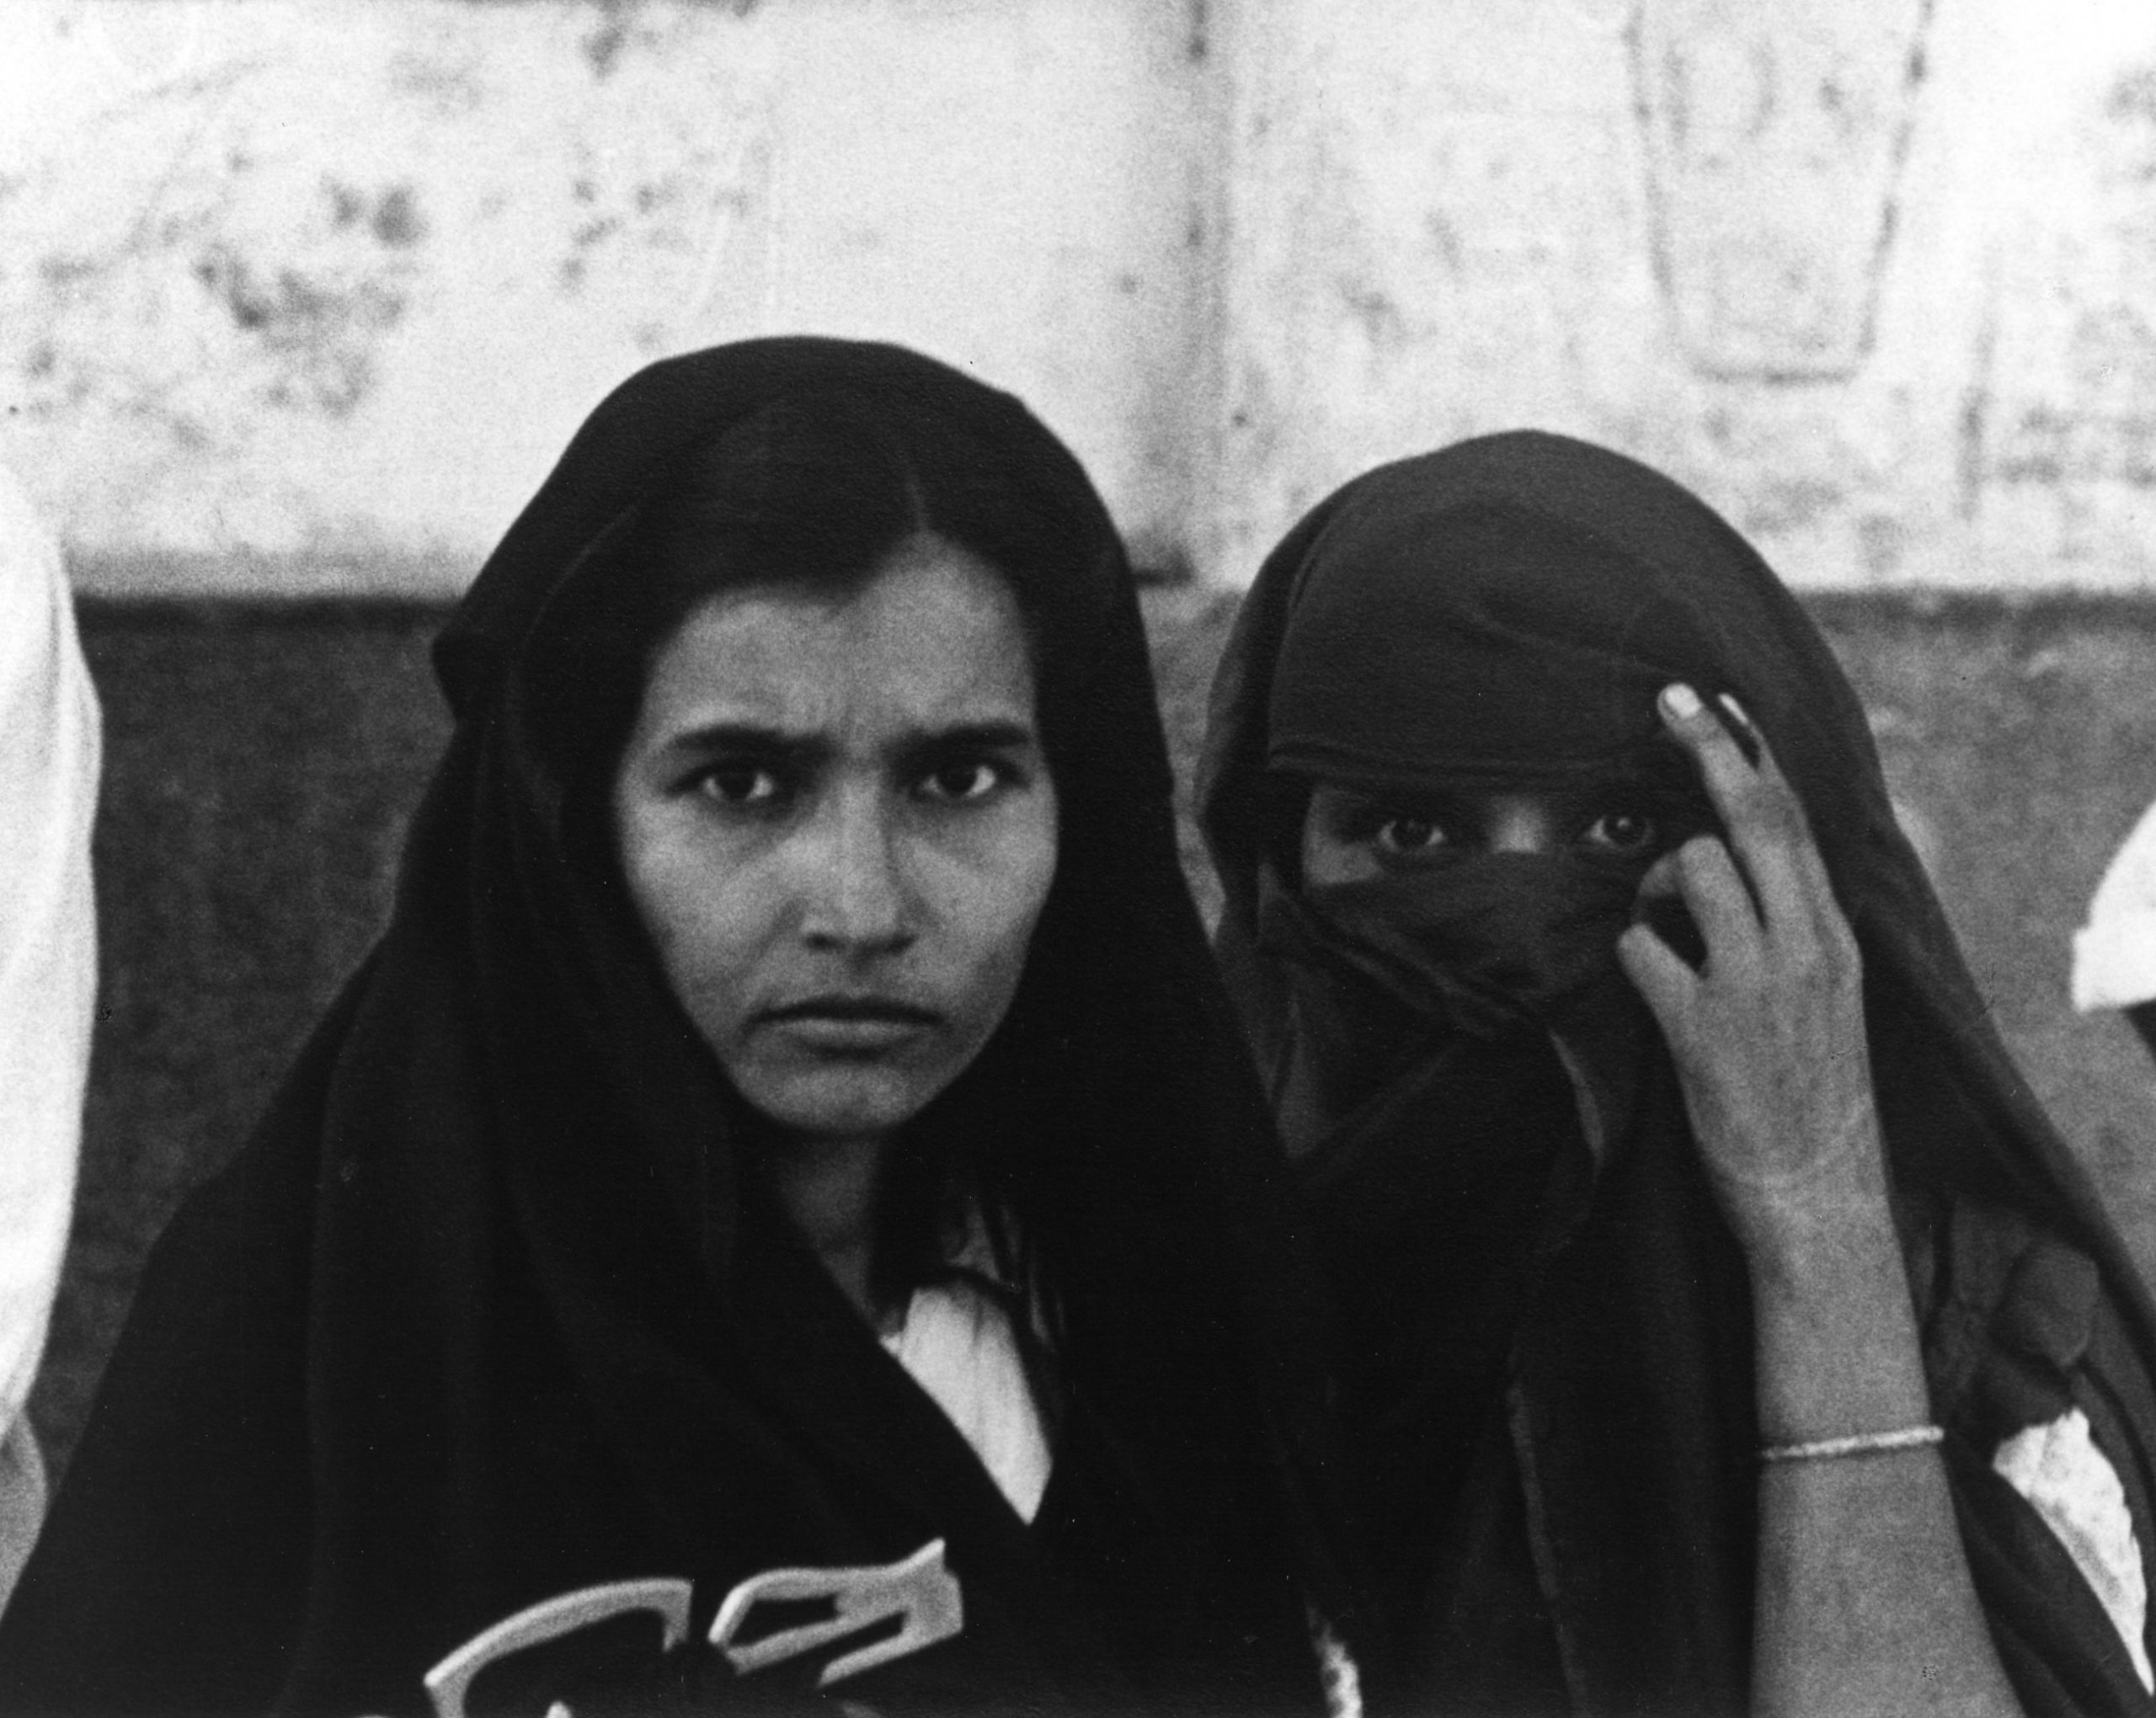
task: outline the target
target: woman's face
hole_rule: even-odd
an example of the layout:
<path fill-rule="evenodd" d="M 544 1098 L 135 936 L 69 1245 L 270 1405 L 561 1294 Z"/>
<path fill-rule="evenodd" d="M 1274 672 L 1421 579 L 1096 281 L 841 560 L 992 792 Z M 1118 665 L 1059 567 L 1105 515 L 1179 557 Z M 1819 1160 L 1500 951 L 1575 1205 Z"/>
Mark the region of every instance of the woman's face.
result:
<path fill-rule="evenodd" d="M 1338 784 L 1320 784 L 1312 792 L 1302 828 L 1301 864 L 1305 884 L 1319 888 L 1393 875 L 1476 852 L 1575 854 L 1636 863 L 1640 867 L 1710 824 L 1697 795 L 1674 772 L 1670 781 L 1634 775 L 1561 786 L 1471 780 L 1405 794 L 1377 794 Z"/>
<path fill-rule="evenodd" d="M 974 555 L 925 536 L 908 542 L 856 591 L 836 595 L 779 584 L 728 591 L 695 611 L 657 655 L 614 786 L 614 812 L 628 889 L 672 989 L 738 1091 L 784 1128 L 824 1139 L 881 1136 L 913 1117 L 967 1067 L 1000 1023 L 1015 991 L 1056 867 L 1058 803 L 1037 728 L 1033 678 L 1019 611 L 1005 579 Z"/>

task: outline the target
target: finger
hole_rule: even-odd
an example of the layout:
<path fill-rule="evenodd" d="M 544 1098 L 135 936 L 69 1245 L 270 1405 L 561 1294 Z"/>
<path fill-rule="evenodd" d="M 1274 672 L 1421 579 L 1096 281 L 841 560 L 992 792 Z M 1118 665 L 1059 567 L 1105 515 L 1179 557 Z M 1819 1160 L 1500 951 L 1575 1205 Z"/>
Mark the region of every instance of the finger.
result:
<path fill-rule="evenodd" d="M 1680 684 L 1666 688 L 1659 702 L 1670 736 L 1691 756 L 1727 834 L 1729 846 L 1758 901 L 1763 918 L 1770 928 L 1815 922 L 1822 904 L 1831 904 L 1831 894 L 1798 799 L 1788 786 L 1762 737 L 1758 766 L 1748 762 L 1732 733 L 1689 686 Z"/>
<path fill-rule="evenodd" d="M 1713 712 L 1730 731 L 1747 763 L 1757 769 L 1764 750 L 1764 740 L 1746 712 L 1732 695 L 1722 691 L 1714 701 Z"/>
<path fill-rule="evenodd" d="M 1633 902 L 1632 921 L 1645 926 L 1684 959 L 1695 972 L 1704 968 L 1709 953 L 1697 921 L 1684 904 L 1675 862 L 1666 855 L 1644 877 Z"/>
<path fill-rule="evenodd" d="M 1638 886 L 1638 894 L 1641 899 L 1681 896 L 1676 853 L 1678 850 L 1673 849 L 1655 860 L 1642 877 Z"/>
<path fill-rule="evenodd" d="M 1621 970 L 1641 996 L 1674 1054 L 1689 1049 L 1691 1036 L 1691 1017 L 1701 979 L 1690 966 L 1648 926 L 1635 924 L 1620 936 L 1615 950 Z"/>
<path fill-rule="evenodd" d="M 1739 701 L 1730 692 L 1719 693 L 1716 702 L 1733 724 L 1736 736 L 1757 774 L 1784 798 L 1801 838 L 1796 843 L 1795 856 L 1800 869 L 1806 873 L 1819 902 L 1838 923 L 1838 908 L 1826 865 L 1810 827 L 1801 798 L 1789 782 L 1770 747 Z"/>
<path fill-rule="evenodd" d="M 1724 843 L 1711 835 L 1695 836 L 1659 862 L 1657 869 L 1667 867 L 1669 879 L 1690 915 L 1704 943 L 1708 969 L 1723 973 L 1748 971 L 1759 958 L 1763 936 L 1762 917 L 1751 890 Z"/>

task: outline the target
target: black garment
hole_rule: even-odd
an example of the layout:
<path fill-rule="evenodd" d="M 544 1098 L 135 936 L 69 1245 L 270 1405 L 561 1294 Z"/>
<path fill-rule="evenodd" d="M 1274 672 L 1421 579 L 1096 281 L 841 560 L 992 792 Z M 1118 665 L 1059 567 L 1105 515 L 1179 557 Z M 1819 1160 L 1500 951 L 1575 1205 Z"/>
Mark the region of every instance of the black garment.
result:
<path fill-rule="evenodd" d="M 693 1590 L 686 1644 L 664 1651 L 653 1614 L 581 1630 L 483 1674 L 472 1710 L 768 1710 L 813 1702 L 817 1673 L 859 1638 L 741 1677 L 705 1641 L 723 1598 L 775 1568 L 889 1566 L 941 1539 L 963 1603 L 961 1631 L 830 1689 L 872 1711 L 1312 1710 L 1319 1702 L 1303 1607 L 1332 1603 L 1299 1501 L 1307 1413 L 1277 1346 L 1267 1123 L 1177 864 L 1166 764 L 1132 581 L 1106 514 L 1075 461 L 1017 402 L 910 352 L 830 341 L 775 339 L 668 360 L 632 377 L 598 408 L 482 572 L 437 646 L 457 728 L 413 829 L 393 917 L 241 1155 L 189 1203 L 157 1248 L 87 1437 L 0 1634 L 0 1705 L 13 1712 L 424 1712 L 424 1673 L 480 1631 L 537 1602 L 602 1583 L 664 1578 Z M 1011 569 L 1032 592 L 1042 735 L 1062 809 L 1059 869 L 1017 1000 L 996 1038 L 909 1136 L 968 1129 L 992 1145 L 999 1210 L 1026 1242 L 1058 1382 L 1054 1476 L 1036 1523 L 1022 1523 L 952 1425 L 876 1340 L 743 1166 L 744 1112 L 657 973 L 607 867 L 586 851 L 531 724 L 571 722 L 593 690 L 550 680 L 548 638 L 600 579 L 637 576 L 609 553 L 683 454 L 782 397 L 834 390 L 870 412 L 894 399 L 963 428 L 1068 552 L 1060 565 Z"/>
<path fill-rule="evenodd" d="M 2032 1713 L 2149 1711 L 2153 1705 L 2116 1631 L 2049 1528 L 1990 1465 L 2002 1439 L 2080 1407 L 2121 1481 L 2145 1560 L 2156 1528 L 2156 1317 L 2111 1225 L 1993 1031 L 1919 862 L 1897 829 L 1860 707 L 1802 609 L 1734 531 L 1679 487 L 1621 456 L 1553 435 L 1492 435 L 1368 473 L 1318 505 L 1267 558 L 1239 619 L 1215 684 L 1200 809 L 1227 894 L 1218 947 L 1277 1095 L 1294 1097 L 1300 1214 L 1326 1268 L 1359 1539 L 1380 1577 L 1387 1648 L 1375 1676 L 1395 1704 L 1444 1712 L 1742 1712 L 1749 1690 L 1757 1476 L 1749 1306 L 1742 1256 L 1706 1187 L 1666 1049 L 1614 961 L 1644 860 L 1470 853 L 1347 886 L 1306 887 L 1296 844 L 1311 783 L 1329 780 L 1408 798 L 1465 778 L 1561 787 L 1658 771 L 1656 692 L 1673 680 L 1741 700 L 1799 794 L 1865 961 L 1867 1018 L 1893 1198 L 1969 1564 L 2007 1670 Z"/>

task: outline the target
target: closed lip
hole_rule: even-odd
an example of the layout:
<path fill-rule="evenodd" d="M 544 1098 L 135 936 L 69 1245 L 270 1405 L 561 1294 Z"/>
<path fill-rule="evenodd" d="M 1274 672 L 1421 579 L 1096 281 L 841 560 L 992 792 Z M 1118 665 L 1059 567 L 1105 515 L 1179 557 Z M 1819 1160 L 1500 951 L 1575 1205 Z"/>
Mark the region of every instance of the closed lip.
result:
<path fill-rule="evenodd" d="M 935 1011 L 898 999 L 873 995 L 835 994 L 814 996 L 766 1008 L 760 1017 L 772 1023 L 798 1022 L 920 1027 L 939 1025 L 942 1016 Z"/>

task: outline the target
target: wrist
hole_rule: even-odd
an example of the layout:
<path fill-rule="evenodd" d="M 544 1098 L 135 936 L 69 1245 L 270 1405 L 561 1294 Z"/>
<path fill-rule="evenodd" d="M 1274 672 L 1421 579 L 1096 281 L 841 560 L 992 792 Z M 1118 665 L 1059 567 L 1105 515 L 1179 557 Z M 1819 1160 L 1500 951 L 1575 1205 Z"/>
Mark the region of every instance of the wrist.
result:
<path fill-rule="evenodd" d="M 1794 1136 L 1754 1148 L 1749 1172 L 1718 1170 L 1718 1192 L 1758 1284 L 1804 1288 L 1846 1267 L 1844 1256 L 1853 1249 L 1892 1244 L 1892 1225 L 1887 1206 L 1882 1146 L 1871 1106 L 1854 1103 L 1834 1110 L 1835 1120 L 1785 1118 L 1775 1126 Z"/>
<path fill-rule="evenodd" d="M 1742 1226 L 1738 1235 L 1756 1303 L 1763 1306 L 1832 1305 L 1888 1278 L 1905 1287 L 1905 1272 L 1898 1235 L 1883 1188 L 1846 1181 L 1836 1185 L 1790 1191 Z"/>
<path fill-rule="evenodd" d="M 1768 1443 L 1795 1443 L 1893 1429 L 1929 1421 L 1931 1409 L 1915 1319 L 1899 1243 L 1881 1200 L 1876 1210 L 1853 1214 L 1848 1224 L 1815 1235 L 1814 1244 L 1753 1262 L 1752 1279 L 1760 1436 Z"/>

